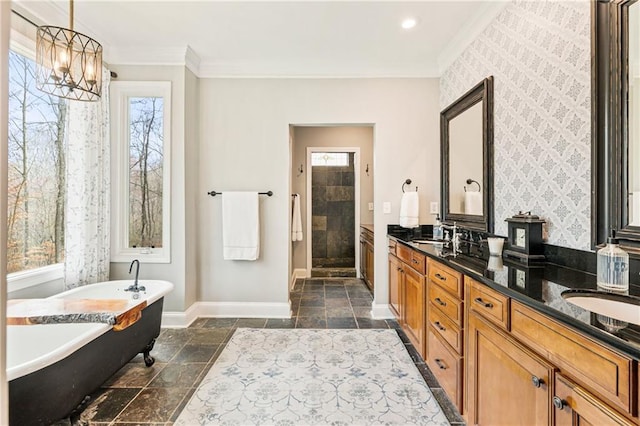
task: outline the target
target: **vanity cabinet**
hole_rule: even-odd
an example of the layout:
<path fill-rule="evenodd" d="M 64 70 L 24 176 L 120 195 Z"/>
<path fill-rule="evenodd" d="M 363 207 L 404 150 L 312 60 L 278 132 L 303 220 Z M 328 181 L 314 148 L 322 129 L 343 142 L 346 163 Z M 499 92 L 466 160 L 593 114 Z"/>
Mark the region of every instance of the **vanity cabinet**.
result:
<path fill-rule="evenodd" d="M 640 424 L 637 414 L 638 385 L 634 376 L 638 363 L 531 308 L 465 276 L 468 305 L 468 345 L 466 361 L 466 417 L 469 424 L 487 425 L 500 424 L 615 425 Z"/>
<path fill-rule="evenodd" d="M 392 310 L 406 335 L 423 359 L 425 358 L 426 323 L 426 282 L 425 278 L 426 260 L 425 256 L 406 246 L 389 241 L 389 302 Z"/>
<path fill-rule="evenodd" d="M 373 291 L 374 285 L 374 236 L 373 232 L 369 227 L 361 226 L 360 229 L 360 272 L 362 278 L 371 291 Z"/>
<path fill-rule="evenodd" d="M 463 359 L 464 350 L 463 307 L 463 279 L 462 274 L 432 259 L 428 259 L 427 264 L 428 273 L 427 294 L 427 335 L 426 356 L 425 360 L 443 388 L 460 412 L 463 412 L 463 380 L 464 376 Z"/>
<path fill-rule="evenodd" d="M 446 264 L 446 260 L 435 259 L 409 246 L 389 240 L 389 295 L 390 307 L 411 342 L 418 351 L 446 393 L 470 425 L 640 425 L 640 372 L 638 361 L 532 307 L 512 298 L 500 290 L 461 273 Z"/>
<path fill-rule="evenodd" d="M 552 425 L 552 413 L 549 401 L 554 371 L 552 365 L 533 353 L 495 326 L 495 324 L 473 311 L 469 314 L 469 346 L 467 366 L 468 394 L 468 423 L 482 425 Z"/>

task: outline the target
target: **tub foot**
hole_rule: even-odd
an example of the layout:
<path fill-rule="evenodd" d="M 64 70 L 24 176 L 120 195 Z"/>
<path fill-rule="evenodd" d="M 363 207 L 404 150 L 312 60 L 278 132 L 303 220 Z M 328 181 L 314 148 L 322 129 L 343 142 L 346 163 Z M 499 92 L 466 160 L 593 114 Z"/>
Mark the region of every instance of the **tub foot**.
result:
<path fill-rule="evenodd" d="M 78 406 L 70 413 L 68 418 L 71 425 L 75 426 L 76 425 L 81 425 L 85 423 L 81 421 L 81 416 L 83 412 L 91 402 L 91 397 L 88 395 L 86 395 Z"/>
<path fill-rule="evenodd" d="M 145 364 L 147 367 L 151 367 L 155 362 L 155 360 L 150 354 L 150 352 L 153 348 L 156 340 L 155 338 L 150 341 L 150 342 L 143 350 L 143 355 Z"/>

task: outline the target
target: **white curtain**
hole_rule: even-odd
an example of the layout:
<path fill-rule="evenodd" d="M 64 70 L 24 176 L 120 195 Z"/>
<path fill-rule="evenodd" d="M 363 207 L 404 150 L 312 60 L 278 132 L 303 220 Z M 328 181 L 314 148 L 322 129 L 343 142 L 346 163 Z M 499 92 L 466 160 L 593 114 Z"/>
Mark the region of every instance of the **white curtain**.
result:
<path fill-rule="evenodd" d="M 107 280 L 109 275 L 110 247 L 110 172 L 109 119 L 109 92 L 110 72 L 104 67 L 102 94 L 101 99 L 96 102 L 69 101 L 67 128 L 66 191 L 65 234 L 65 267 L 64 280 L 66 289 Z"/>

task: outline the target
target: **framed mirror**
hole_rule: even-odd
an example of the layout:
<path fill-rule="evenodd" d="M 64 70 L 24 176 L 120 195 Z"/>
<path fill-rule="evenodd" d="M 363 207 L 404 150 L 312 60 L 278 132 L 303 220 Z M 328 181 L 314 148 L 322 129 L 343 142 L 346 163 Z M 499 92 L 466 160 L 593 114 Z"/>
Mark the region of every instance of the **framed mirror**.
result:
<path fill-rule="evenodd" d="M 470 229 L 492 233 L 494 227 L 493 216 L 493 77 L 489 76 L 441 112 L 441 211 L 442 221 L 455 222 L 460 226 Z"/>
<path fill-rule="evenodd" d="M 593 155 L 592 248 L 604 243 L 611 229 L 615 229 L 622 245 L 635 257 L 640 257 L 640 0 L 611 0 L 594 2 L 593 25 L 593 43 L 595 54 L 593 68 L 593 129 Z"/>

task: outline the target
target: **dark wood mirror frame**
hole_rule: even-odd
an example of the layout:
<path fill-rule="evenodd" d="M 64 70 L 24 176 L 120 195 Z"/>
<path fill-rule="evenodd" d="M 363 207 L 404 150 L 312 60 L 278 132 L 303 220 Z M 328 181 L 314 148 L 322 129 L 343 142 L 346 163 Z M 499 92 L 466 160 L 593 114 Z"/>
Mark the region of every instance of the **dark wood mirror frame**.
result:
<path fill-rule="evenodd" d="M 450 222 L 455 221 L 457 225 L 470 229 L 493 233 L 494 225 L 493 168 L 493 76 L 489 76 L 441 112 L 440 126 L 441 137 L 441 216 L 443 221 Z M 471 215 L 456 213 L 451 213 L 451 207 L 449 197 L 449 167 L 450 163 L 449 152 L 449 122 L 479 102 L 482 102 L 483 132 L 483 215 Z"/>
<path fill-rule="evenodd" d="M 601 0 L 592 2 L 592 49 L 593 53 L 592 77 L 592 249 L 604 243 L 611 229 L 615 229 L 622 245 L 628 250 L 633 257 L 640 257 L 640 226 L 629 226 L 628 179 L 628 74 L 629 70 L 628 61 L 628 7 L 638 0 Z"/>

